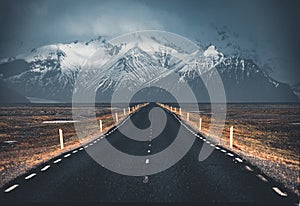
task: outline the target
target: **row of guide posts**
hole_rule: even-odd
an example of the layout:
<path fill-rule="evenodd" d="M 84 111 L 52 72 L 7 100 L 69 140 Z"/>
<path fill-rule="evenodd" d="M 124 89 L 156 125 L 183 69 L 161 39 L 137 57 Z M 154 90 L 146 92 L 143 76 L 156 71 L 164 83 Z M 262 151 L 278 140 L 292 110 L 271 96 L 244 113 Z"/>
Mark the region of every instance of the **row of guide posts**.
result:
<path fill-rule="evenodd" d="M 229 144 L 231 150 L 233 147 L 233 126 L 231 126 L 229 130 Z M 172 112 L 176 112 L 178 108 L 167 105 L 162 104 L 162 106 L 166 107 L 167 108 Z M 203 118 L 199 117 L 199 126 L 198 128 L 200 132 L 202 129 L 202 119 Z M 191 113 L 187 112 L 186 117 L 186 121 L 189 122 L 190 120 L 190 114 Z M 180 117 L 182 114 L 182 109 L 180 108 L 178 110 L 179 112 Z"/>
<path fill-rule="evenodd" d="M 128 113 L 126 113 L 126 109 L 124 107 L 123 110 L 123 115 L 125 116 L 130 113 L 136 111 L 139 107 L 140 109 L 140 105 L 136 105 L 132 107 L 128 107 Z M 60 147 L 62 151 L 64 148 L 64 142 L 63 133 L 62 129 L 59 129 L 59 133 Z M 100 118 L 99 122 L 99 126 L 100 132 L 103 132 L 103 122 Z M 118 113 L 115 113 L 115 122 L 117 123 L 119 122 L 119 118 Z"/>

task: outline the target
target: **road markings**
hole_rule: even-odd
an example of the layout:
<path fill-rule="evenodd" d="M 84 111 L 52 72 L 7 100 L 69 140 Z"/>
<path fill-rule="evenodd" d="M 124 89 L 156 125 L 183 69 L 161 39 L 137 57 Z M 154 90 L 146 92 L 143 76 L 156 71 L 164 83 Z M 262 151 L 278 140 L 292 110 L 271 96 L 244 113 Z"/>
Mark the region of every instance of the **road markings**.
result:
<path fill-rule="evenodd" d="M 50 169 L 50 165 L 48 165 L 44 166 L 41 170 L 43 172 L 47 170 L 49 167 Z"/>
<path fill-rule="evenodd" d="M 61 161 L 63 159 L 58 159 L 52 162 L 55 163 L 55 164 Z"/>
<path fill-rule="evenodd" d="M 232 157 L 234 156 L 232 153 L 228 153 L 226 154 Z"/>
<path fill-rule="evenodd" d="M 150 163 L 150 160 L 148 159 L 146 159 L 145 163 L 148 164 Z"/>
<path fill-rule="evenodd" d="M 143 180 L 143 183 L 146 183 L 144 184 L 148 183 L 149 179 L 148 176 L 145 176 Z"/>
<path fill-rule="evenodd" d="M 66 158 L 68 157 L 72 154 L 69 153 L 63 156 Z"/>
<path fill-rule="evenodd" d="M 6 189 L 4 192 L 7 193 L 13 190 L 19 186 L 20 185 L 16 184 Z"/>
<path fill-rule="evenodd" d="M 243 160 L 237 157 L 237 158 L 234 159 L 241 163 L 242 161 L 243 163 Z"/>
<path fill-rule="evenodd" d="M 25 180 L 31 179 L 32 177 L 36 176 L 36 173 L 33 173 L 25 177 Z"/>
<path fill-rule="evenodd" d="M 209 144 L 214 147 L 215 146 L 215 149 L 219 150 L 224 153 L 227 153 L 227 155 L 232 156 L 230 157 L 234 157 L 234 154 L 228 152 L 224 149 L 222 149 L 219 147 L 212 144 Z M 273 187 L 273 190 L 279 194 L 279 195 L 283 196 L 287 196 L 287 194 L 282 192 L 283 191 L 280 191 L 277 187 Z M 193 134 L 195 134 L 195 136 L 199 137 L 199 135 L 197 135 L 189 128 L 178 118 L 175 116 L 178 121 Z M 269 181 L 264 177 L 262 175 L 258 174 L 257 177 L 261 179 L 262 181 L 267 182 Z M 241 163 L 244 161 L 241 158 L 237 157 L 235 158 L 234 159 Z M 245 168 L 249 171 L 253 172 L 253 169 L 246 165 Z M 201 137 L 200 137 L 204 142 L 209 143 L 210 143 L 209 141 Z"/>
<path fill-rule="evenodd" d="M 257 177 L 263 181 L 265 182 L 269 182 L 268 181 L 265 177 L 260 174 L 258 174 Z"/>
<path fill-rule="evenodd" d="M 78 150 L 74 150 L 72 153 L 74 154 L 78 152 Z"/>
<path fill-rule="evenodd" d="M 287 195 L 287 193 L 283 192 L 278 188 L 276 187 L 271 188 L 278 194 L 281 196 L 286 197 Z"/>
<path fill-rule="evenodd" d="M 253 172 L 253 169 L 246 165 L 245 168 L 249 171 Z"/>

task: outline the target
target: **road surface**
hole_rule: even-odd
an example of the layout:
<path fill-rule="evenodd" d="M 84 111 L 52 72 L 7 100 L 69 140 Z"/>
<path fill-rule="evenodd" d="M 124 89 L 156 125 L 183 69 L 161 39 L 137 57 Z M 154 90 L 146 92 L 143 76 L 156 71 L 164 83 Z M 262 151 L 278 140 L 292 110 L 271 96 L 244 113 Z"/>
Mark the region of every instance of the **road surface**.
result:
<path fill-rule="evenodd" d="M 72 151 L 61 155 L 33 169 L 2 187 L 0 202 L 195 202 L 218 203 L 256 203 L 278 205 L 295 205 L 298 201 L 296 196 L 285 191 L 281 185 L 261 173 L 254 167 L 237 155 L 221 147 L 217 147 L 209 157 L 203 162 L 198 162 L 198 156 L 203 144 L 207 144 L 205 138 L 199 136 L 195 140 L 190 150 L 181 160 L 167 170 L 153 175 L 136 177 L 117 174 L 99 165 L 87 154 L 86 149 L 91 149 L 95 151 L 99 148 L 103 139 L 99 139 Z M 104 137 L 116 148 L 129 154 L 146 156 L 150 153 L 154 154 L 163 150 L 171 144 L 181 123 L 173 114 L 165 110 L 167 118 L 167 124 L 163 132 L 157 137 L 151 141 L 151 148 L 148 141 L 136 141 L 125 137 L 117 129 Z M 147 119 L 150 109 L 159 105 L 149 104 L 130 116 L 133 123 L 140 128 L 147 128 L 151 122 Z M 194 134 L 184 127 L 186 138 L 195 138 Z M 122 126 L 126 126 L 126 120 Z"/>

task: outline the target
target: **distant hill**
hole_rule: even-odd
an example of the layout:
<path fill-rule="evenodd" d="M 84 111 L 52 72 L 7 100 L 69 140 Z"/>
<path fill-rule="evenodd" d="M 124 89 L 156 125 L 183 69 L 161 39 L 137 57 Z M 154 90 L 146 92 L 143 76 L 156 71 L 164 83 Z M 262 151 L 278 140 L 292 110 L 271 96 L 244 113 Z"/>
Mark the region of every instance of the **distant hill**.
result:
<path fill-rule="evenodd" d="M 9 88 L 0 80 L 0 103 L 30 103 L 30 101 L 25 97 L 18 92 L 15 91 Z"/>
<path fill-rule="evenodd" d="M 202 81 L 201 76 L 212 77 L 217 71 L 222 79 L 226 93 L 227 102 L 299 102 L 299 98 L 295 95 L 300 91 L 272 78 L 252 60 L 236 56 L 226 56 L 213 45 L 188 54 L 167 39 L 158 39 L 152 36 L 135 36 L 140 41 L 131 47 L 124 42 L 114 46 L 102 37 L 86 42 L 75 42 L 68 44 L 53 44 L 34 49 L 29 53 L 24 54 L 8 59 L 0 64 L 0 72 L 7 87 L 3 88 L 7 100 L 18 96 L 20 101 L 25 99 L 20 95 L 8 92 L 10 88 L 25 96 L 43 99 L 56 100 L 67 102 L 71 102 L 75 82 L 79 73 L 83 74 L 85 78 L 82 82 L 92 82 L 97 88 L 97 99 L 104 102 L 109 102 L 113 92 L 120 88 L 133 88 L 137 85 L 147 84 L 156 81 L 168 83 L 168 77 L 171 70 L 179 76 L 174 85 L 178 90 L 182 82 L 189 84 L 199 102 L 206 102 L 210 101 L 205 85 Z M 161 99 L 166 97 L 157 90 L 145 92 L 143 97 Z M 95 53 L 97 54 L 94 61 L 87 65 L 86 60 Z M 171 57 L 174 52 L 177 56 L 181 56 L 184 61 Z M 150 47 L 157 48 L 155 53 L 148 52 Z M 103 67 L 110 59 L 114 59 L 108 67 Z"/>

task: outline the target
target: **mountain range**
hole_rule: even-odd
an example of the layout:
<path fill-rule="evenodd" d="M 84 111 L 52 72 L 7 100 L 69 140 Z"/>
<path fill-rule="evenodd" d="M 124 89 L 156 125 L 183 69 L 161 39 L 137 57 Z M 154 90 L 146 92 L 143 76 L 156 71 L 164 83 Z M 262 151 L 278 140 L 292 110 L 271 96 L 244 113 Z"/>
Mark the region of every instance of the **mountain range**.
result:
<path fill-rule="evenodd" d="M 227 102 L 299 102 L 299 86 L 292 87 L 287 84 L 277 81 L 271 77 L 251 59 L 244 58 L 236 55 L 226 56 L 212 44 L 206 48 L 189 53 L 168 41 L 149 36 L 139 36 L 137 43 L 131 45 L 127 42 L 113 44 L 100 36 L 87 42 L 75 41 L 71 43 L 46 45 L 42 47 L 33 49 L 29 52 L 10 58 L 0 60 L 0 74 L 1 102 L 25 102 L 29 99 L 43 99 L 51 101 L 71 102 L 76 80 L 80 74 L 83 87 L 87 82 L 95 87 L 97 95 L 96 100 L 102 102 L 109 102 L 114 91 L 121 88 L 134 89 L 137 85 L 150 84 L 159 81 L 169 85 L 168 76 L 174 72 L 179 78 L 171 84 L 178 89 L 183 82 L 190 86 L 199 102 L 209 102 L 209 96 L 202 75 L 208 78 L 218 72 L 222 80 L 225 89 Z M 157 89 L 151 89 L 141 92 L 137 101 L 145 100 L 154 101 L 169 101 L 173 100 L 171 96 Z M 13 91 L 16 99 L 6 96 Z"/>

